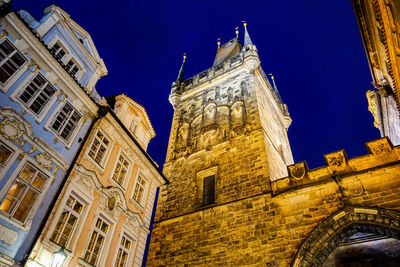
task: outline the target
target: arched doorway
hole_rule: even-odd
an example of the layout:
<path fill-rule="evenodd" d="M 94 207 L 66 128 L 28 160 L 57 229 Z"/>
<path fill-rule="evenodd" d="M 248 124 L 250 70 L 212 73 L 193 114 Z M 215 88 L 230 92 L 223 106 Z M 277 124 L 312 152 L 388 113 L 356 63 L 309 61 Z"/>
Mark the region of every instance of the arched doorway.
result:
<path fill-rule="evenodd" d="M 322 266 L 332 252 L 340 245 L 350 238 L 357 237 L 358 232 L 362 235 L 367 233 L 389 238 L 400 239 L 400 212 L 378 208 L 370 207 L 363 207 L 349 206 L 333 214 L 316 227 L 303 242 L 293 260 L 291 266 L 295 267 L 304 266 Z"/>

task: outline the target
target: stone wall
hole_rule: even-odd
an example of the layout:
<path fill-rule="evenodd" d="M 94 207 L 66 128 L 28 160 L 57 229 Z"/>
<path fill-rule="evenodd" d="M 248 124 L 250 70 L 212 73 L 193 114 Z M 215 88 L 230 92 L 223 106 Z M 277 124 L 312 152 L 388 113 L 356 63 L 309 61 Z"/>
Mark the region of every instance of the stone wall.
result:
<path fill-rule="evenodd" d="M 244 265 L 265 266 L 288 266 L 292 263 L 296 266 L 306 266 L 314 262 L 323 249 L 330 246 L 326 243 L 316 245 L 319 239 L 329 241 L 344 229 L 356 223 L 360 224 L 379 225 L 392 231 L 400 231 L 400 215 L 394 211 L 400 211 L 400 147 L 392 148 L 387 139 L 381 139 L 366 144 L 371 153 L 349 160 L 343 157 L 345 168 L 341 168 L 339 156 L 335 153 L 325 155 L 328 165 L 317 169 L 302 172 L 301 167 L 289 169 L 290 176 L 272 183 L 272 190 L 250 197 L 243 197 L 228 203 L 201 210 L 187 212 L 182 216 L 164 220 L 159 219 L 155 223 L 147 262 L 149 266 L 174 266 L 181 265 L 212 266 L 219 265 L 240 266 Z M 386 209 L 393 211 L 396 216 L 387 215 Z M 311 248 L 320 249 L 315 252 Z M 334 243 L 331 249 L 338 245 Z M 344 155 L 344 151 L 339 151 Z"/>

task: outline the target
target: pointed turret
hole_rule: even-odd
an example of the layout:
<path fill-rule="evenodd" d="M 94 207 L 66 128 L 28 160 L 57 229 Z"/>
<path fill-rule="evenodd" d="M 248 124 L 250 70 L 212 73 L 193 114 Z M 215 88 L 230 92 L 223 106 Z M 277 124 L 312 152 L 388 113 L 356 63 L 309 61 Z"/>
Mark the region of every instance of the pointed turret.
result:
<path fill-rule="evenodd" d="M 179 71 L 177 79 L 177 83 L 182 83 L 184 80 L 184 68 L 186 56 L 186 53 L 183 54 L 183 59 L 182 64 Z"/>
<path fill-rule="evenodd" d="M 245 31 L 244 40 L 244 47 L 249 46 L 247 45 L 252 45 L 252 43 L 251 39 L 247 30 L 247 24 L 244 20 L 243 22 L 242 20 Z"/>
<path fill-rule="evenodd" d="M 281 102 L 282 102 L 282 100 L 276 85 L 273 74 L 271 73 L 269 74 L 268 74 L 271 78 L 273 85 L 273 86 L 275 93 Z"/>

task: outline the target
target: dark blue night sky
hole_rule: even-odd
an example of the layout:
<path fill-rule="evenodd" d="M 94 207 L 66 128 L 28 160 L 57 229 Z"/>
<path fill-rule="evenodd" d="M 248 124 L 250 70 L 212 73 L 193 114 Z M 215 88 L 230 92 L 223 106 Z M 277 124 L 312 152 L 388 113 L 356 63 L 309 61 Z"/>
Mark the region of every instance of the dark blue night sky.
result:
<path fill-rule="evenodd" d="M 184 51 L 188 56 L 186 62 L 186 79 L 212 66 L 217 47 L 216 40 L 220 37 L 223 43 L 235 37 L 234 28 L 240 26 L 242 38 L 243 30 L 240 20 L 246 20 L 252 41 L 257 46 L 264 73 L 273 73 L 283 100 L 288 106 L 293 122 L 288 131 L 295 162 L 306 160 L 311 169 L 324 165 L 323 154 L 344 148 L 349 157 L 365 154 L 364 142 L 379 138 L 379 131 L 373 127 L 373 116 L 368 112 L 365 91 L 372 89 L 370 73 L 357 24 L 350 0 L 334 1 L 297 1 L 253 1 L 140 1 L 116 0 L 112 1 L 56 0 L 13 0 L 13 9 L 26 9 L 39 20 L 45 7 L 54 3 L 60 6 L 79 24 L 90 33 L 100 55 L 105 61 L 109 74 L 98 82 L 97 89 L 102 96 L 125 93 L 144 106 L 158 135 L 150 142 L 148 153 L 162 166 L 164 161 L 168 142 L 173 110 L 168 101 L 171 84 L 176 78 Z"/>

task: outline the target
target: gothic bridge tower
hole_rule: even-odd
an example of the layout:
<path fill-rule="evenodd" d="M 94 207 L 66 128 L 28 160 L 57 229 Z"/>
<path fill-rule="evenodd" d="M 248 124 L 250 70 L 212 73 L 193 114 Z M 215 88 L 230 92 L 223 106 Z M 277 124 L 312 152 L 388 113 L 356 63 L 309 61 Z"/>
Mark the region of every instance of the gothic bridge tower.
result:
<path fill-rule="evenodd" d="M 245 28 L 244 46 L 237 37 L 219 47 L 212 67 L 189 79 L 184 79 L 184 61 L 177 79 L 173 84 L 169 99 L 174 108 L 174 113 L 164 173 L 171 183 L 161 188 L 149 249 L 147 266 L 281 266 L 306 267 L 328 265 L 338 262 L 344 265 L 350 261 L 355 266 L 375 266 L 387 259 L 388 251 L 393 255 L 387 262 L 397 265 L 399 257 L 400 233 L 400 146 L 393 146 L 387 137 L 365 143 L 369 153 L 349 159 L 344 150 L 324 154 L 326 165 L 309 171 L 305 161 L 293 164 L 287 133 L 291 120 L 286 105 L 282 103 L 275 85 L 270 84 L 261 67 L 256 47 L 252 43 Z M 347 259 L 342 255 L 350 255 Z"/>
<path fill-rule="evenodd" d="M 218 49 L 212 67 L 191 78 L 184 80 L 185 55 L 177 80 L 173 83 L 169 99 L 174 109 L 174 113 L 164 171 L 171 183 L 161 190 L 155 219 L 154 231 L 157 236 L 159 223 L 190 214 L 220 207 L 232 202 L 250 198 L 270 190 L 270 181 L 287 175 L 287 165 L 292 164 L 293 160 L 287 133 L 291 120 L 287 107 L 282 101 L 275 85 L 271 85 L 261 66 L 256 46 L 252 42 L 245 26 L 244 46 L 237 37 L 222 45 L 218 44 Z M 150 264 L 152 252 L 159 250 L 153 238 L 150 247 Z M 173 252 L 164 247 L 165 258 L 170 258 Z M 180 240 L 183 236 L 170 236 L 170 242 L 174 243 L 176 238 Z"/>

